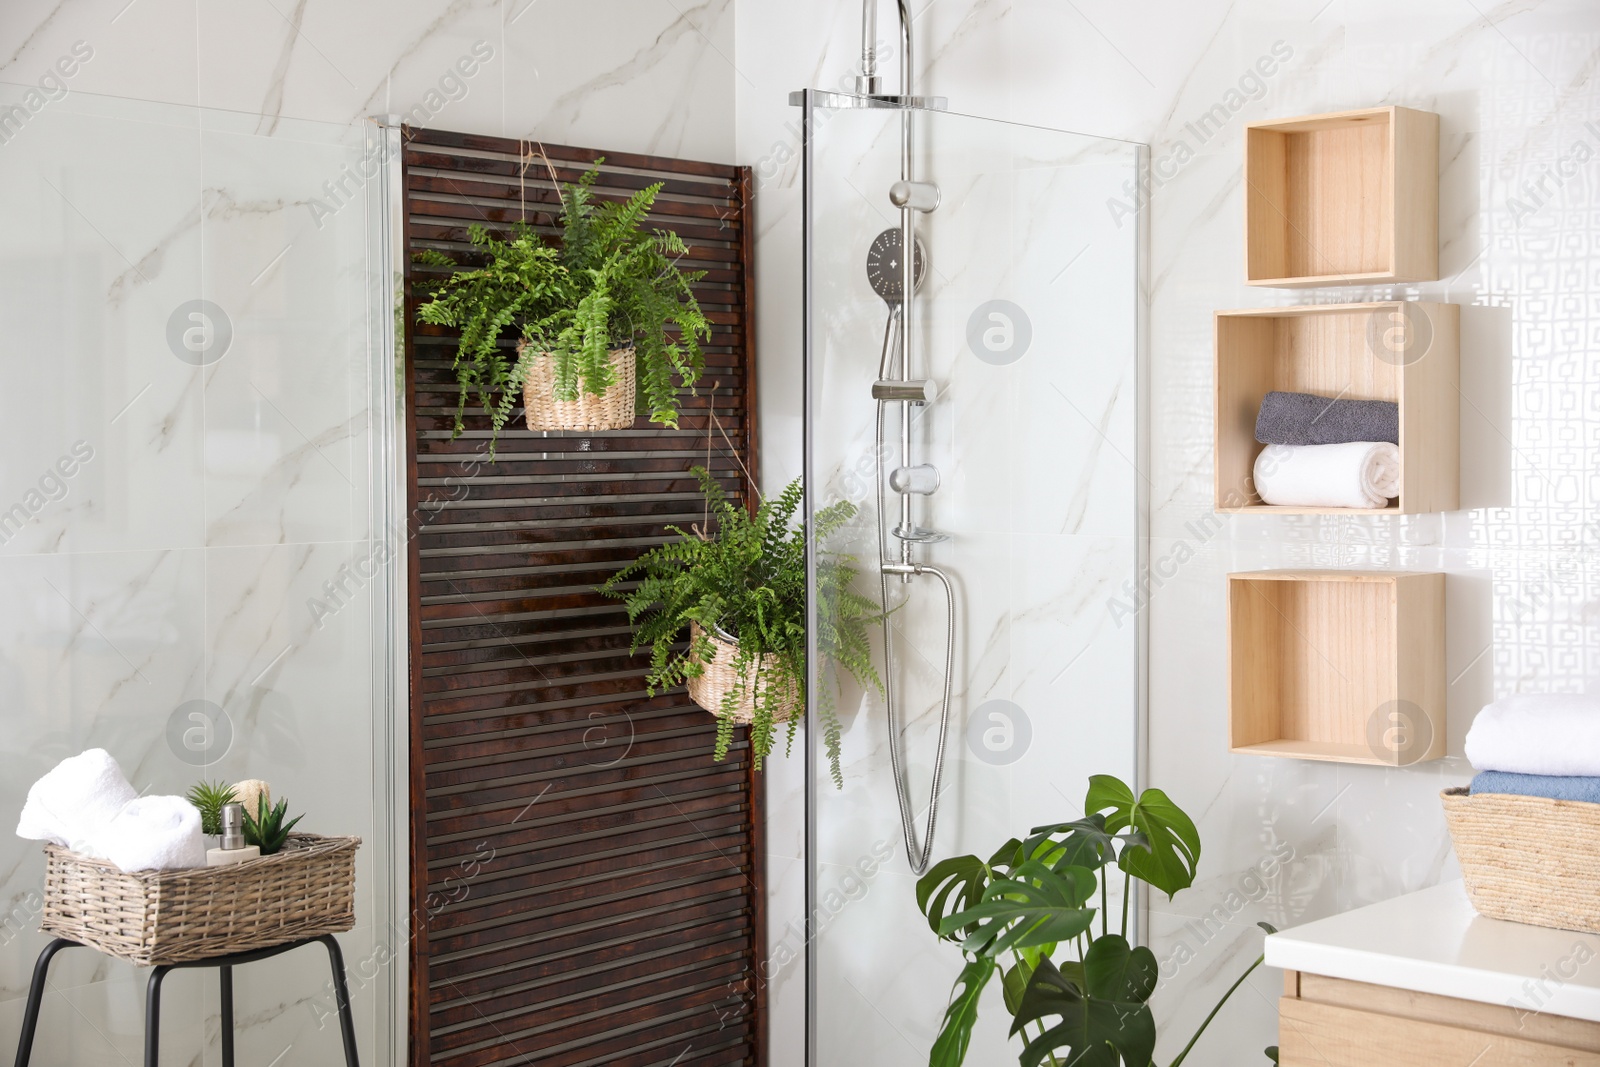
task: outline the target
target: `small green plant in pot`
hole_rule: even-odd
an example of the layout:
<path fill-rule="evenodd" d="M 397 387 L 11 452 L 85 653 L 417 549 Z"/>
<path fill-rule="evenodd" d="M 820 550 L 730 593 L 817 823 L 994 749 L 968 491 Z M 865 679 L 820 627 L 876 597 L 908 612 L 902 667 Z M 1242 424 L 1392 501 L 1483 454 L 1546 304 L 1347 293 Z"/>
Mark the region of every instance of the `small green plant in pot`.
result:
<path fill-rule="evenodd" d="M 792 745 L 806 692 L 806 535 L 797 518 L 804 494 L 796 479 L 777 498 L 763 499 L 753 514 L 731 501 L 705 468 L 695 468 L 712 520 L 710 529 L 668 527 L 678 539 L 648 552 L 604 583 L 600 592 L 625 601 L 634 632 L 632 649 L 651 648 L 651 666 L 647 681 L 652 696 L 663 689 L 686 684 L 697 704 L 718 717 L 715 759 L 725 758 L 736 724 L 749 723 L 754 765 L 759 769 L 773 747 L 779 723 L 788 722 L 787 746 Z M 851 591 L 857 564 L 851 555 L 817 553 L 819 651 L 835 684 L 841 666 L 863 686 L 881 687 L 871 661 L 868 626 L 880 616 L 877 603 Z M 817 705 L 833 781 L 841 788 L 840 732 L 832 688 L 824 686 Z M 816 538 L 820 545 L 855 515 L 855 507 L 845 500 L 815 513 Z"/>
<path fill-rule="evenodd" d="M 627 428 L 634 420 L 636 397 L 642 399 L 655 423 L 677 427 L 679 388 L 692 388 L 705 365 L 699 342 L 710 337 L 710 327 L 691 290 L 704 273 L 680 270 L 678 262 L 688 251 L 680 237 L 669 231 L 644 232 L 643 224 L 663 186 L 654 183 L 622 202 L 595 204 L 592 192 L 602 159 L 575 184 L 556 183 L 561 199 L 561 236 L 554 244 L 519 222 L 504 240 L 476 223 L 467 231 L 478 266 L 465 267 L 438 249 L 417 253 L 420 264 L 459 268 L 432 289 L 431 298 L 417 309 L 420 323 L 458 328 L 462 336 L 453 361 L 459 389 L 455 434 L 460 435 L 468 402 L 477 402 L 490 417 L 493 430 L 491 449 L 520 398 L 531 430 L 598 430 Z"/>
<path fill-rule="evenodd" d="M 191 788 L 186 798 L 200 812 L 202 821 L 202 832 L 207 835 L 216 836 L 222 834 L 222 809 L 227 804 L 235 802 L 237 798 L 235 788 L 220 782 L 212 783 L 201 781 Z"/>
<path fill-rule="evenodd" d="M 1157 1027 L 1148 1002 L 1161 974 L 1152 950 L 1129 943 L 1128 918 L 1134 878 L 1171 896 L 1192 884 L 1200 855 L 1200 837 L 1191 819 L 1158 788 L 1137 795 L 1115 776 L 1091 776 L 1082 819 L 1033 828 L 1025 840 L 1009 839 L 986 862 L 973 855 L 945 859 L 917 882 L 917 903 L 935 934 L 959 947 L 965 958 L 930 1057 L 930 1067 L 957 1067 L 965 1061 L 983 989 L 998 975 L 1013 1037 L 1022 1036 L 1021 1066 L 1152 1067 Z M 1263 961 L 1260 957 L 1232 985 L 1169 1067 L 1180 1066 L 1227 1000 Z M 1108 881 L 1120 871 L 1122 884 L 1120 930 L 1110 930 Z"/>
<path fill-rule="evenodd" d="M 282 849 L 288 839 L 293 828 L 304 816 L 298 816 L 285 822 L 287 811 L 287 800 L 281 799 L 269 808 L 269 799 L 264 793 L 257 796 L 257 806 L 254 812 L 246 808 L 243 814 L 243 834 L 247 844 L 258 846 L 262 856 L 274 854 Z"/>

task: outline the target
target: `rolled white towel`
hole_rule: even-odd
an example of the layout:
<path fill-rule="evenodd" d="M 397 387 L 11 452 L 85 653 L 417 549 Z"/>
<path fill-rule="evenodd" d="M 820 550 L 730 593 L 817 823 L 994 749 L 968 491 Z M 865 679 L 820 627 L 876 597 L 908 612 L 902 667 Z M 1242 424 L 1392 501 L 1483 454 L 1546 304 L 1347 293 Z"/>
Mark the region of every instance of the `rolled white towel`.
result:
<path fill-rule="evenodd" d="M 16 831 L 18 837 L 51 842 L 100 859 L 92 840 L 97 831 L 110 822 L 124 806 L 138 796 L 115 761 L 105 750 L 96 748 L 64 760 L 33 784 L 29 791 Z"/>
<path fill-rule="evenodd" d="M 197 808 L 184 798 L 175 796 L 146 796 L 132 800 L 94 836 L 94 841 L 100 854 L 126 872 L 145 870 L 168 870 L 206 866 L 207 858 L 200 813 Z"/>
<path fill-rule="evenodd" d="M 1466 737 L 1465 754 L 1475 769 L 1558 776 L 1600 776 L 1600 697 L 1564 694 L 1533 694 L 1512 696 L 1492 703 L 1480 710 Z"/>
<path fill-rule="evenodd" d="M 1261 452 L 1254 465 L 1255 490 L 1265 503 L 1276 506 L 1381 508 L 1400 493 L 1400 458 L 1397 446 L 1384 442 L 1354 442 L 1338 444 L 1298 446 L 1270 445 Z"/>

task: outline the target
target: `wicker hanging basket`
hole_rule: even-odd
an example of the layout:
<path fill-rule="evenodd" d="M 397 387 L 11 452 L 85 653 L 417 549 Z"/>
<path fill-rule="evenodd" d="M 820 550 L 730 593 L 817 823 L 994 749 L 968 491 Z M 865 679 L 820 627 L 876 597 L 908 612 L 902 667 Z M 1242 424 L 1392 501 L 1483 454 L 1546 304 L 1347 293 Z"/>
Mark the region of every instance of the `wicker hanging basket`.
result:
<path fill-rule="evenodd" d="M 716 651 L 709 662 L 703 661 L 705 669 L 699 676 L 688 679 L 688 691 L 692 700 L 703 709 L 717 715 L 722 713 L 724 699 L 737 685 L 740 679 L 735 667 L 738 649 L 737 642 L 722 632 L 713 632 L 710 637 Z M 734 722 L 748 726 L 754 719 L 757 674 L 762 686 L 780 685 L 791 689 L 778 703 L 774 716 L 774 722 L 786 722 L 801 711 L 798 693 L 793 692 L 785 675 L 780 672 L 777 654 L 767 653 L 747 669 L 744 691 L 731 716 Z M 691 623 L 691 642 L 697 645 L 704 631 L 697 623 Z"/>
<path fill-rule="evenodd" d="M 159 871 L 124 872 L 110 862 L 88 858 L 55 845 L 45 846 L 47 867 L 41 931 L 83 944 L 139 965 L 164 965 L 258 949 L 319 935 L 350 930 L 354 924 L 354 859 L 360 838 L 294 834 L 279 852 L 228 866 Z"/>
<path fill-rule="evenodd" d="M 530 430 L 541 431 L 565 430 L 590 432 L 631 428 L 635 419 L 636 376 L 634 350 L 630 347 L 613 350 L 610 355 L 610 363 L 615 373 L 615 383 L 602 394 L 596 395 L 580 390 L 577 400 L 565 401 L 555 399 L 555 361 L 547 354 L 533 361 L 524 384 L 524 403 L 527 426 Z M 527 342 L 518 342 L 518 356 L 522 355 Z"/>
<path fill-rule="evenodd" d="M 1460 787 L 1444 790 L 1441 797 L 1469 900 L 1480 914 L 1493 918 L 1566 930 L 1600 933 L 1600 896 L 1594 889 L 1600 882 L 1600 804 L 1517 795 L 1471 792 Z"/>

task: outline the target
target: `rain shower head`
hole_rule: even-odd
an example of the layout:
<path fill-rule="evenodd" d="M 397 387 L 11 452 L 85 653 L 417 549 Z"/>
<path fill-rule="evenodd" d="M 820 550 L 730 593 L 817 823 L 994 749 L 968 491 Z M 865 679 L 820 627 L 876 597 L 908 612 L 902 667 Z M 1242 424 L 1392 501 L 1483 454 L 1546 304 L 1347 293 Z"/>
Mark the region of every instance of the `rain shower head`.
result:
<path fill-rule="evenodd" d="M 868 253 L 866 266 L 868 279 L 875 293 L 889 305 L 894 306 L 901 302 L 903 285 L 901 264 L 902 232 L 898 227 L 885 230 L 874 239 Z M 913 288 L 919 291 L 924 278 L 927 260 L 926 248 L 918 239 L 915 243 L 914 276 Z"/>

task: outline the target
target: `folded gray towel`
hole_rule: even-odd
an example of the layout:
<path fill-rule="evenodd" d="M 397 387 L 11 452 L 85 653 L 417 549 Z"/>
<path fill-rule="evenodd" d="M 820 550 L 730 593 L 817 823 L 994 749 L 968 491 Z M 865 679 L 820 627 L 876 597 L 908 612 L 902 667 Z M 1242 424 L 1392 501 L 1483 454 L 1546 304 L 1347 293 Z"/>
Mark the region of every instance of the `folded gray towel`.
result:
<path fill-rule="evenodd" d="M 1310 394 L 1273 391 L 1266 394 L 1257 419 L 1255 437 L 1260 443 L 1296 446 L 1334 444 L 1357 442 L 1385 442 L 1398 445 L 1399 425 L 1398 404 L 1386 401 L 1327 398 Z"/>

